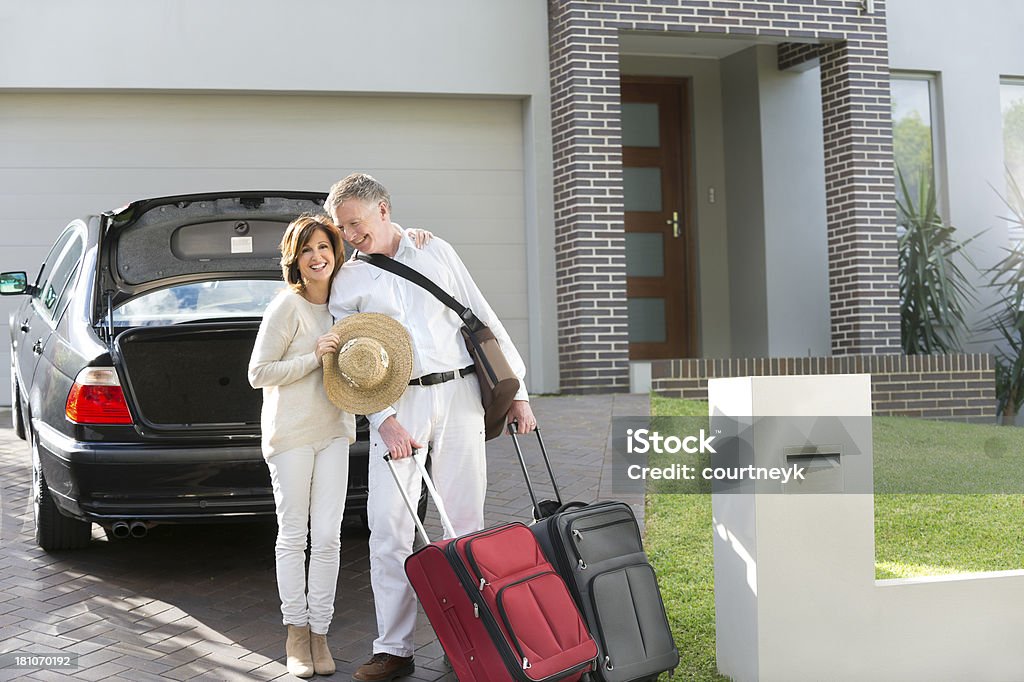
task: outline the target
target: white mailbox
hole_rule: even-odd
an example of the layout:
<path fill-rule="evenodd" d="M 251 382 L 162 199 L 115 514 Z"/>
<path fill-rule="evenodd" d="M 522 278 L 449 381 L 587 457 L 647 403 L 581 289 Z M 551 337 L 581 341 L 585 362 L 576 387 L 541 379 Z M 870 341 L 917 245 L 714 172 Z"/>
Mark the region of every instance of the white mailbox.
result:
<path fill-rule="evenodd" d="M 713 492 L 713 502 L 717 658 L 720 671 L 738 681 L 858 679 L 858 675 L 843 675 L 836 653 L 850 642 L 850 608 L 867 607 L 873 588 L 874 548 L 869 374 L 730 378 L 709 380 L 711 429 L 738 438 L 741 463 L 762 468 L 799 466 L 803 476 L 784 482 L 759 482 L 743 490 Z"/>
<path fill-rule="evenodd" d="M 1024 648 L 1020 645 L 1024 622 L 1024 570 L 879 580 L 874 579 L 874 507 L 870 418 L 870 379 L 868 375 L 830 375 L 712 379 L 709 383 L 711 426 L 737 439 L 729 457 L 737 464 L 770 467 L 803 464 L 807 474 L 799 479 L 713 487 L 714 554 L 717 660 L 720 671 L 737 681 L 857 681 L 1018 681 L 1024 679 Z"/>

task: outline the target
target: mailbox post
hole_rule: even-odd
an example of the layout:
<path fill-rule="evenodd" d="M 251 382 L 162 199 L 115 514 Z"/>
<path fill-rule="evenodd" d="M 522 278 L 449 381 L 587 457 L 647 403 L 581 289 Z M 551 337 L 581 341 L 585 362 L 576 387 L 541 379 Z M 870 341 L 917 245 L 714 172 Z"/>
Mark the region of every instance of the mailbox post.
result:
<path fill-rule="evenodd" d="M 873 609 L 874 561 L 870 379 L 869 375 L 820 375 L 729 378 L 709 380 L 710 428 L 732 444 L 723 466 L 800 468 L 802 476 L 783 483 L 775 480 L 712 487 L 717 652 L 718 670 L 737 681 L 855 679 L 862 674 L 863 661 L 848 655 L 860 635 L 859 624 L 872 619 L 854 611 Z"/>

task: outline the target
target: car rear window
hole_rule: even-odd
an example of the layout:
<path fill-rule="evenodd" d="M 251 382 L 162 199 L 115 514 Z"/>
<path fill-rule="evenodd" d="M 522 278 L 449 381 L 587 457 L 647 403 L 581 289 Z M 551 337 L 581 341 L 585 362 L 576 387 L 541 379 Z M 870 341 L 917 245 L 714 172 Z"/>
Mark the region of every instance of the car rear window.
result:
<path fill-rule="evenodd" d="M 202 320 L 253 317 L 261 317 L 266 307 L 274 297 L 285 285 L 280 280 L 218 280 L 178 285 L 146 293 L 120 306 L 113 311 L 113 321 L 116 326 L 144 326 L 172 324 Z"/>

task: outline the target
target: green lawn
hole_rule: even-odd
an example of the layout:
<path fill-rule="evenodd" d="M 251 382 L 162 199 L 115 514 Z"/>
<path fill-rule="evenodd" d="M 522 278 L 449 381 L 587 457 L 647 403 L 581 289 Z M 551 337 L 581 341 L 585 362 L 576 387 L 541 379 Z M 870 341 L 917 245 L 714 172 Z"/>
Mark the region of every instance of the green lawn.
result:
<path fill-rule="evenodd" d="M 873 419 L 875 505 L 876 579 L 967 572 L 1024 568 L 1024 429 L 886 417 Z M 686 680 L 725 680 L 716 673 L 711 496 L 698 494 L 648 494 L 646 509 L 646 548 L 657 573 L 682 662 L 675 676 Z M 652 396 L 651 407 L 653 416 L 707 416 L 706 402 L 676 400 Z M 903 490 L 950 491 L 943 494 L 894 492 Z"/>

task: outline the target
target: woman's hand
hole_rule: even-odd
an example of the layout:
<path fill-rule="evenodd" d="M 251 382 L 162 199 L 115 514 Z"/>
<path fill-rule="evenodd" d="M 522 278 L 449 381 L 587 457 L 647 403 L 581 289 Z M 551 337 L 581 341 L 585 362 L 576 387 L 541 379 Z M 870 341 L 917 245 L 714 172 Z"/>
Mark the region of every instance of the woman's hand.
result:
<path fill-rule="evenodd" d="M 417 248 L 421 249 L 429 243 L 434 236 L 430 231 L 418 228 L 411 228 L 407 230 L 407 234 L 412 237 Z"/>
<path fill-rule="evenodd" d="M 339 348 L 340 339 L 337 334 L 332 333 L 328 333 L 318 337 L 315 352 L 316 359 L 319 364 L 324 354 L 329 353 L 336 353 Z"/>

